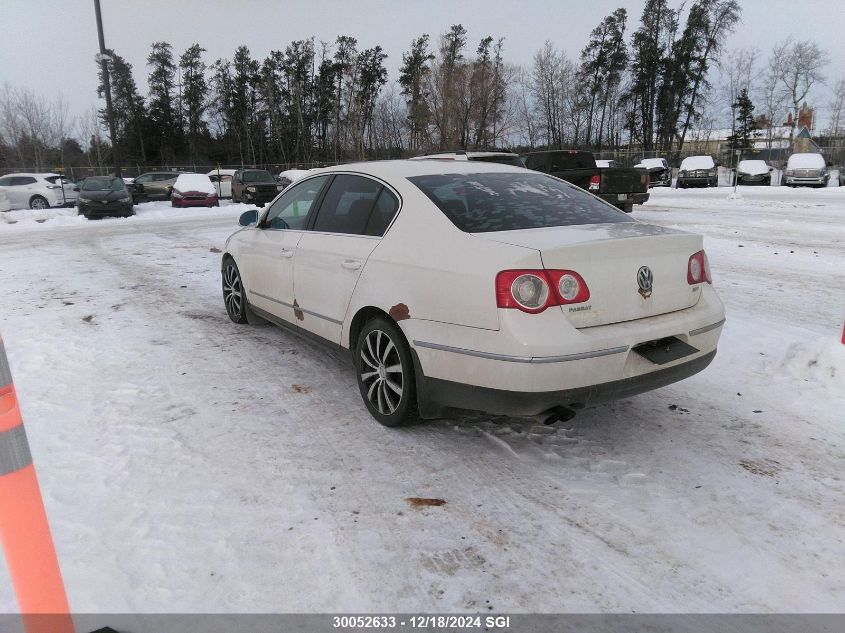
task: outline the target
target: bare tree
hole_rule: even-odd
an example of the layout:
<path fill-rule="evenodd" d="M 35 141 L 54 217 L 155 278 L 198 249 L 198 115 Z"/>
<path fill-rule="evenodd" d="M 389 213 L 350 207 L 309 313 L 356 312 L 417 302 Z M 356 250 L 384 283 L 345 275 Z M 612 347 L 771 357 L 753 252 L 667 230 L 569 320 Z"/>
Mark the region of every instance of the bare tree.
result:
<path fill-rule="evenodd" d="M 736 116 L 733 106 L 740 91 L 745 88 L 750 93 L 755 93 L 757 76 L 755 70 L 760 51 L 757 47 L 750 48 L 735 48 L 725 53 L 717 62 L 720 77 L 719 88 L 719 100 L 725 115 L 730 113 L 732 130 Z"/>
<path fill-rule="evenodd" d="M 782 42 L 776 45 L 772 52 L 773 67 L 784 96 L 792 109 L 794 124 L 790 132 L 790 145 L 793 141 L 795 128 L 798 122 L 799 110 L 815 84 L 824 82 L 824 76 L 821 69 L 827 64 L 827 54 L 813 42 L 807 40 L 795 42 L 788 38 Z"/>
<path fill-rule="evenodd" d="M 845 79 L 839 79 L 833 87 L 832 97 L 828 105 L 830 114 L 829 120 L 828 135 L 837 137 L 845 134 Z"/>

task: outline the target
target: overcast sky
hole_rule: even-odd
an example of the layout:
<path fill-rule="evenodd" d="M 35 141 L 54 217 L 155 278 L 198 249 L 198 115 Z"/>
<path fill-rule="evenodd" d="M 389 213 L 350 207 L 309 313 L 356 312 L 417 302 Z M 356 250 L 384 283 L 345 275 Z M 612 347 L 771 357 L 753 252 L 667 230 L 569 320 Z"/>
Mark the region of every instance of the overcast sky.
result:
<path fill-rule="evenodd" d="M 434 40 L 452 24 L 461 22 L 468 31 L 472 49 L 483 36 L 505 37 L 505 57 L 508 62 L 527 65 L 546 38 L 576 59 L 590 32 L 603 17 L 621 5 L 629 11 L 629 33 L 637 27 L 645 0 L 311 0 L 306 2 L 295 0 L 101 0 L 106 44 L 132 63 L 140 92 L 146 94 L 146 58 L 152 41 L 164 40 L 173 45 L 176 56 L 195 41 L 207 49 L 206 62 L 222 57 L 230 58 L 238 45 L 247 44 L 254 58 L 262 59 L 273 49 L 283 49 L 290 41 L 315 36 L 319 40 L 332 41 L 340 34 L 357 37 L 360 49 L 381 45 L 389 56 L 387 63 L 391 81 L 396 79 L 402 53 L 413 38 L 427 32 Z M 93 58 L 98 49 L 93 0 L 2 0 L 3 35 L 0 39 L 0 81 L 29 88 L 47 96 L 63 94 L 74 114 L 96 104 L 96 69 Z M 772 44 L 790 35 L 797 39 L 813 39 L 831 55 L 827 69 L 828 85 L 845 76 L 845 7 L 840 0 L 742 0 L 742 23 L 727 43 L 729 48 L 755 46 L 767 55 Z M 817 91 L 816 106 L 821 110 L 829 99 L 829 89 L 823 86 Z"/>

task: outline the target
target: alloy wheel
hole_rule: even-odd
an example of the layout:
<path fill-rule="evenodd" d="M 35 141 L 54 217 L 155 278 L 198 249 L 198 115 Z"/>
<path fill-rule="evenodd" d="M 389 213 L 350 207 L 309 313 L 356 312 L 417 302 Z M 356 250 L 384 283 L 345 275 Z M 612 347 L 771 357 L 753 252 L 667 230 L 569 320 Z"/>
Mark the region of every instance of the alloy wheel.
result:
<path fill-rule="evenodd" d="M 234 264 L 228 263 L 225 268 L 223 279 L 223 289 L 224 301 L 226 308 L 230 315 L 236 318 L 241 318 L 243 307 L 243 294 L 242 285 L 238 271 Z"/>
<path fill-rule="evenodd" d="M 389 415 L 396 411 L 402 399 L 404 387 L 404 376 L 402 362 L 397 348 L 389 335 L 381 330 L 376 329 L 368 333 L 361 348 L 360 378 L 366 389 L 366 396 L 370 403 L 383 415 Z"/>
<path fill-rule="evenodd" d="M 48 205 L 47 205 L 46 201 L 42 198 L 34 198 L 31 203 L 31 209 L 46 209 Z"/>

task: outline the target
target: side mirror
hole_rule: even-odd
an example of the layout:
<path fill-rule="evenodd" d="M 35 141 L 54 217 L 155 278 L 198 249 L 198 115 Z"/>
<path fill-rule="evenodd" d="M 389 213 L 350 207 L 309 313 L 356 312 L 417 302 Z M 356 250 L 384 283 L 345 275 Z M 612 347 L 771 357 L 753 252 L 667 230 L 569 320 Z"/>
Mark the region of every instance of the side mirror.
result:
<path fill-rule="evenodd" d="M 74 186 L 73 189 L 74 192 L 79 192 L 80 190 L 81 189 L 77 186 Z"/>
<path fill-rule="evenodd" d="M 256 208 L 245 212 L 240 215 L 239 220 L 239 225 L 245 227 L 255 225 L 257 225 L 259 220 L 259 212 Z"/>
<path fill-rule="evenodd" d="M 770 166 L 769 169 L 768 167 L 769 172 L 773 172 L 774 170 L 774 168 Z"/>

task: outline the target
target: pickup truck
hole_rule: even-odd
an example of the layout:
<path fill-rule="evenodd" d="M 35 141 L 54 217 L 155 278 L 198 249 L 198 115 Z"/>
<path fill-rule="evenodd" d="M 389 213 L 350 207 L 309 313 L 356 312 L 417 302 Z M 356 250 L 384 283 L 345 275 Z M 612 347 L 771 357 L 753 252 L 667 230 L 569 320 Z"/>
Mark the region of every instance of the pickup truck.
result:
<path fill-rule="evenodd" d="M 598 167 L 592 152 L 573 150 L 555 150 L 528 153 L 521 156 L 527 168 L 547 173 L 577 185 L 627 213 L 631 212 L 634 204 L 642 204 L 649 199 L 648 187 L 649 177 L 645 170 L 633 168 Z"/>

